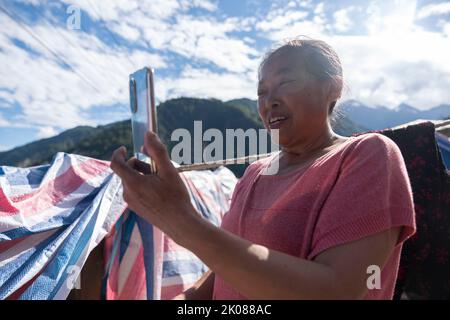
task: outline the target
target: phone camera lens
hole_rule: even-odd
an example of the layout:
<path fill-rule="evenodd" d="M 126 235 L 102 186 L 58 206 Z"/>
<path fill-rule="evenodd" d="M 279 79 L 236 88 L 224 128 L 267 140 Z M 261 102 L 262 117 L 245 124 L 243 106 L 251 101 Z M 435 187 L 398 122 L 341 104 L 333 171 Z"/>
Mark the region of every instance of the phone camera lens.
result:
<path fill-rule="evenodd" d="M 137 111 L 137 105 L 136 86 L 136 82 L 134 78 L 130 79 L 129 87 L 130 91 L 130 108 L 132 113 L 136 113 Z"/>

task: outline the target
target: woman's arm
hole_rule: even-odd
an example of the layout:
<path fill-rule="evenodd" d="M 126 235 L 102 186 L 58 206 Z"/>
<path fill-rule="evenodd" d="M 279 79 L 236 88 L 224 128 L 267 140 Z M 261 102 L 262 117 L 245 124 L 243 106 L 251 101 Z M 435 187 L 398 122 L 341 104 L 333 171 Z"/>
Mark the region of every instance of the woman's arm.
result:
<path fill-rule="evenodd" d="M 174 300 L 212 300 L 214 281 L 215 277 L 213 271 L 207 271 L 193 286 L 186 290 L 182 293 L 175 297 L 174 296 Z"/>
<path fill-rule="evenodd" d="M 368 266 L 377 265 L 382 269 L 393 251 L 398 239 L 400 228 L 393 228 L 385 231 L 353 242 L 328 249 L 317 256 L 313 261 L 302 259 L 252 243 L 235 235 L 216 227 L 199 216 L 199 220 L 187 227 L 189 236 L 182 236 L 174 240 L 189 249 L 210 267 L 213 272 L 217 274 L 243 295 L 251 299 L 360 299 L 367 293 Z"/>

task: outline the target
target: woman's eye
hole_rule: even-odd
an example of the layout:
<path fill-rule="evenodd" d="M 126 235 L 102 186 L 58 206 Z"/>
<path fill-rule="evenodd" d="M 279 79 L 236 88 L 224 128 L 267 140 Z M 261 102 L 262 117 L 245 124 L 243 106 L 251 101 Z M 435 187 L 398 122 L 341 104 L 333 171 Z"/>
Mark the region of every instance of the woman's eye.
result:
<path fill-rule="evenodd" d="M 295 81 L 296 80 L 285 80 L 281 82 L 280 85 L 284 85 Z"/>

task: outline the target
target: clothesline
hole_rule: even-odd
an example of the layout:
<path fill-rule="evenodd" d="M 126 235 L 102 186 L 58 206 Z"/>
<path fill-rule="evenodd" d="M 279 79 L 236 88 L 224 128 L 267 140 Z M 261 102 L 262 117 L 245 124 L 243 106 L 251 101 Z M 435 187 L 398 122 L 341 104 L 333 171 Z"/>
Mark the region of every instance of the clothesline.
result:
<path fill-rule="evenodd" d="M 440 132 L 444 131 L 445 130 L 450 129 L 450 119 L 448 120 L 433 120 L 420 119 L 396 126 L 391 128 L 393 130 L 402 128 L 426 122 L 432 122 L 435 127 L 435 131 Z"/>
<path fill-rule="evenodd" d="M 268 153 L 264 154 L 259 154 L 241 157 L 221 160 L 215 161 L 211 161 L 202 163 L 198 163 L 186 165 L 182 165 L 177 168 L 178 172 L 181 172 L 197 170 L 201 170 L 217 168 L 222 166 L 226 166 L 236 164 L 242 164 L 249 163 L 253 162 L 257 160 L 266 158 L 272 155 L 274 153 Z"/>
<path fill-rule="evenodd" d="M 257 160 L 266 158 L 272 155 L 274 153 L 267 153 L 263 154 L 259 154 L 246 156 L 242 157 L 232 158 L 222 160 L 205 162 L 186 165 L 182 165 L 177 168 L 178 172 L 182 172 L 196 170 L 204 170 L 217 168 L 221 166 L 225 166 L 237 164 L 241 164 L 250 163 Z M 435 126 L 437 132 L 442 132 L 445 130 L 450 129 L 450 120 L 418 120 L 404 124 L 391 128 L 392 129 L 396 129 L 419 123 L 428 121 L 432 122 Z"/>

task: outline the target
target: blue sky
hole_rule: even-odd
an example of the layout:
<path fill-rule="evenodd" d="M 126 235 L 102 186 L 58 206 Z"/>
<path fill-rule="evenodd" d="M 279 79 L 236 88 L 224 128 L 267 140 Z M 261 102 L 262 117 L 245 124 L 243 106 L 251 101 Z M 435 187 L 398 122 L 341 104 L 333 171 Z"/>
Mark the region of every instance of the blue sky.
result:
<path fill-rule="evenodd" d="M 1 0 L 0 6 L 0 150 L 6 150 L 40 138 L 45 138 L 79 125 L 98 125 L 128 118 L 128 75 L 145 65 L 154 66 L 157 100 L 162 101 L 179 96 L 212 97 L 224 100 L 243 97 L 256 98 L 257 67 L 264 52 L 284 39 L 302 35 L 319 38 L 328 42 L 337 50 L 343 64 L 346 87 L 343 99 L 356 99 L 371 106 L 382 105 L 392 108 L 404 102 L 420 109 L 427 109 L 450 101 L 450 1 L 411 0 L 354 1 L 230 0 L 78 0 L 49 1 L 45 0 Z"/>

